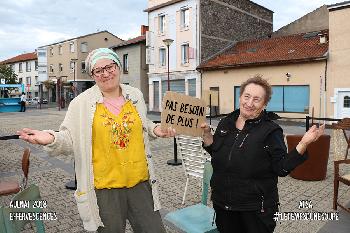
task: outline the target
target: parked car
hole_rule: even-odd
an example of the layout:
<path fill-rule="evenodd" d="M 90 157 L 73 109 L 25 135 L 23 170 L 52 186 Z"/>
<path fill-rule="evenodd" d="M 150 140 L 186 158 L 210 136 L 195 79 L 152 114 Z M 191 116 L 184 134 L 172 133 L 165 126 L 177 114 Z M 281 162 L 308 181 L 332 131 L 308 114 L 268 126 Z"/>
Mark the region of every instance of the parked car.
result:
<path fill-rule="evenodd" d="M 34 97 L 32 100 L 32 104 L 39 104 L 39 97 Z M 41 103 L 43 104 L 47 104 L 48 103 L 47 99 L 41 99 Z"/>

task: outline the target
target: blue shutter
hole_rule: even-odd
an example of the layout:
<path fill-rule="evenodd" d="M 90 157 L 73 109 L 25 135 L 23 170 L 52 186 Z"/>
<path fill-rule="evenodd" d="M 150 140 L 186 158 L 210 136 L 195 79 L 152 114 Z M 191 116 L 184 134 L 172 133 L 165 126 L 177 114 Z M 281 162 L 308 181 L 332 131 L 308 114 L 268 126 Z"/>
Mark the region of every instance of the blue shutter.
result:
<path fill-rule="evenodd" d="M 309 86 L 285 86 L 284 89 L 284 111 L 287 112 L 299 112 L 304 113 L 309 107 Z"/>

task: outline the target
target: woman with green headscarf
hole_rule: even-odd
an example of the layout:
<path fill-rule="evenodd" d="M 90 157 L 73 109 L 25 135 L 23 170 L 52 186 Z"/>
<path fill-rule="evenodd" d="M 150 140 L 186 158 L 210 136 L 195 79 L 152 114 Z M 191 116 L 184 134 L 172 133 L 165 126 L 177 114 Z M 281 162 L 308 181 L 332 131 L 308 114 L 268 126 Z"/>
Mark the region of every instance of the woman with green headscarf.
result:
<path fill-rule="evenodd" d="M 47 130 L 42 131 L 25 128 L 18 132 L 21 139 L 31 143 L 43 145 L 45 150 L 52 154 L 74 154 L 75 160 L 75 169 L 77 181 L 77 189 L 74 194 L 80 216 L 86 230 L 91 231 L 121 233 L 125 232 L 126 218 L 130 223 L 134 232 L 161 233 L 165 232 L 159 212 L 160 206 L 157 189 L 158 183 L 155 174 L 149 140 L 158 137 L 173 137 L 176 132 L 172 129 L 162 131 L 159 125 L 155 124 L 146 117 L 147 110 L 141 91 L 128 85 L 120 84 L 121 63 L 117 54 L 108 48 L 102 48 L 91 51 L 86 59 L 87 72 L 97 84 L 72 100 L 58 132 Z"/>

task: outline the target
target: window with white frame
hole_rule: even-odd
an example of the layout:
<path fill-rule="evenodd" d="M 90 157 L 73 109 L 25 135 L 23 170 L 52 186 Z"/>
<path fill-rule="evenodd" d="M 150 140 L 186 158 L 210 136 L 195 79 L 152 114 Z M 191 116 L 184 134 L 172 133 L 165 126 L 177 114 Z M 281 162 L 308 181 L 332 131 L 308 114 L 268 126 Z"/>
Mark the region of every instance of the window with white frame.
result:
<path fill-rule="evenodd" d="M 30 72 L 31 70 L 31 65 L 29 61 L 27 61 L 26 64 L 26 72 Z"/>
<path fill-rule="evenodd" d="M 187 43 L 183 44 L 181 46 L 181 64 L 185 64 L 189 63 L 189 44 Z"/>
<path fill-rule="evenodd" d="M 180 12 L 180 24 L 181 28 L 187 28 L 189 25 L 189 9 L 187 8 L 182 8 Z"/>
<path fill-rule="evenodd" d="M 88 43 L 86 42 L 82 42 L 81 45 L 81 52 L 84 53 L 88 52 Z"/>
<path fill-rule="evenodd" d="M 161 66 L 165 66 L 166 64 L 166 49 L 164 48 L 160 48 L 159 51 L 159 65 Z"/>
<path fill-rule="evenodd" d="M 73 53 L 75 52 L 75 49 L 74 42 L 71 42 L 70 45 L 70 52 Z"/>
<path fill-rule="evenodd" d="M 26 83 L 27 85 L 31 85 L 31 77 L 26 77 Z"/>
<path fill-rule="evenodd" d="M 37 86 L 38 82 L 38 76 L 35 76 L 35 83 Z"/>
<path fill-rule="evenodd" d="M 35 61 L 35 71 L 39 70 L 38 69 L 38 61 Z"/>
<path fill-rule="evenodd" d="M 124 54 L 123 57 L 123 73 L 128 73 L 128 54 Z"/>
<path fill-rule="evenodd" d="M 21 78 L 18 79 L 19 84 L 22 84 L 23 83 L 23 79 Z"/>
<path fill-rule="evenodd" d="M 165 15 L 159 15 L 158 20 L 159 20 L 158 24 L 158 28 L 159 34 L 163 34 L 165 31 L 165 22 L 166 24 L 165 19 Z"/>
<path fill-rule="evenodd" d="M 49 50 L 50 55 L 53 56 L 54 54 L 52 46 Z"/>
<path fill-rule="evenodd" d="M 58 49 L 59 53 L 60 56 L 62 53 L 62 45 L 59 45 Z"/>
<path fill-rule="evenodd" d="M 52 73 L 54 72 L 54 69 L 52 63 L 49 67 L 49 72 Z"/>
<path fill-rule="evenodd" d="M 23 71 L 22 66 L 22 62 L 20 62 L 19 65 L 19 73 L 22 73 Z"/>
<path fill-rule="evenodd" d="M 63 66 L 60 62 L 59 64 L 59 72 L 62 72 L 63 70 Z"/>

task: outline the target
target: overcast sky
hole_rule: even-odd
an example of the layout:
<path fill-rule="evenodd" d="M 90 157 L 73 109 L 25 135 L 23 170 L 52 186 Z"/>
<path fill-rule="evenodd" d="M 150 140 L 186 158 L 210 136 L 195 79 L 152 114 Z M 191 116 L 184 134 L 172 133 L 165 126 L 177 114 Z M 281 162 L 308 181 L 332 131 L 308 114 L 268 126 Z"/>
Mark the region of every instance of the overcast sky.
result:
<path fill-rule="evenodd" d="M 147 0 L 78 0 L 0 0 L 0 61 L 24 53 L 34 51 L 37 47 L 67 39 L 99 31 L 106 30 L 123 39 L 128 39 L 140 35 L 140 24 L 148 25 L 147 14 L 142 11 L 147 8 Z M 309 12 L 325 4 L 331 4 L 343 1 L 341 0 L 252 0 L 255 2 L 274 11 L 274 31 Z"/>

